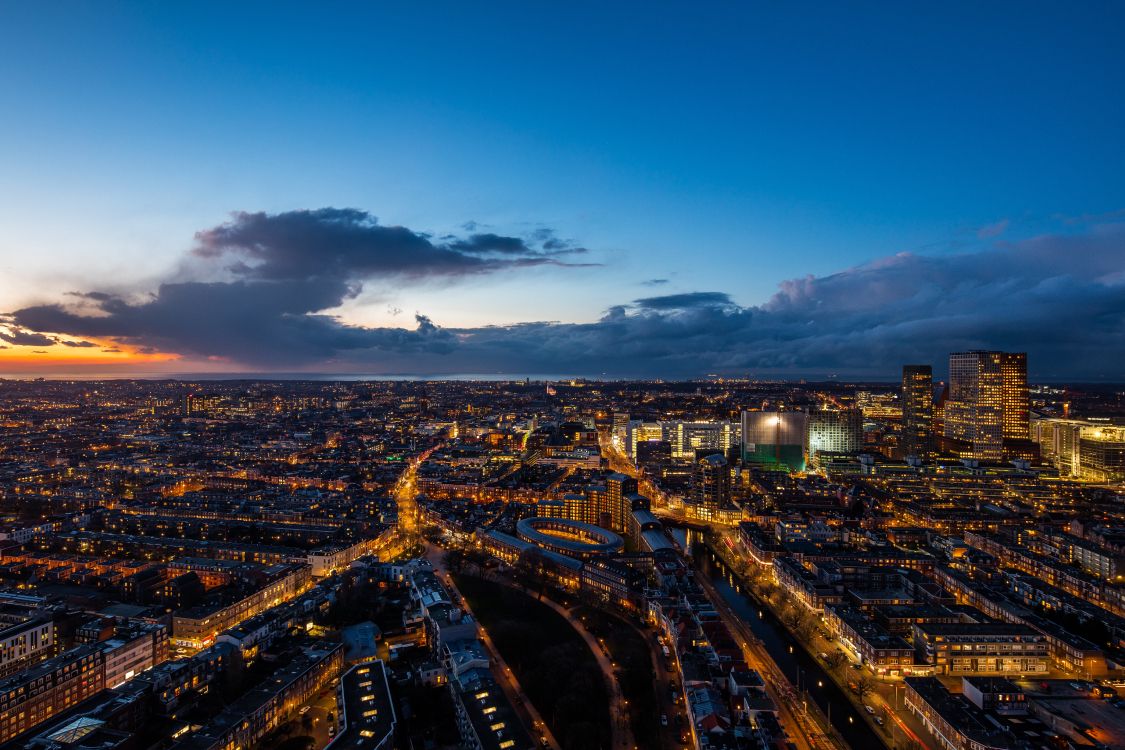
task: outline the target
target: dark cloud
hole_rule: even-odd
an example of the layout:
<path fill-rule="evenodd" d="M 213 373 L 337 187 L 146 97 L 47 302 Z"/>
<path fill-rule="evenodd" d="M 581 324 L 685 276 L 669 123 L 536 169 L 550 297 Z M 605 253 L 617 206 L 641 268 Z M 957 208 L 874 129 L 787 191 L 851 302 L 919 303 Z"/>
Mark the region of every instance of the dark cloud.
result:
<path fill-rule="evenodd" d="M 382 226 L 374 216 L 357 209 L 322 208 L 273 214 L 238 212 L 229 223 L 196 233 L 195 255 L 207 259 L 228 261 L 227 268 L 235 277 L 248 280 L 285 281 L 326 278 L 358 281 L 375 277 L 424 278 L 454 277 L 488 273 L 506 268 L 545 265 L 567 265 L 550 253 L 532 247 L 525 239 L 489 233 L 473 234 L 466 238 L 447 237 L 436 243 L 429 235 L 400 226 Z"/>
<path fill-rule="evenodd" d="M 726 307 L 734 305 L 729 294 L 719 292 L 693 292 L 644 298 L 634 300 L 632 304 L 638 308 L 645 310 L 667 311 L 703 307 Z"/>
<path fill-rule="evenodd" d="M 541 265 L 570 266 L 553 256 L 581 250 L 569 246 L 544 249 L 542 244 L 555 238 L 551 230 L 539 229 L 526 239 L 485 232 L 433 241 L 429 235 L 398 226 L 383 226 L 371 215 L 355 209 L 325 209 L 277 214 L 237 213 L 228 223 L 197 233 L 193 254 L 214 272 L 223 269 L 230 278 L 216 281 L 168 281 L 140 301 L 96 290 L 72 292 L 81 302 L 77 308 L 58 304 L 31 306 L 9 314 L 11 334 L 0 334 L 14 344 L 49 345 L 57 341 L 46 333 L 113 339 L 145 353 L 163 351 L 265 367 L 327 361 L 350 351 L 447 352 L 453 347 L 452 336 L 423 316 L 416 317 L 416 329 L 372 329 L 348 325 L 323 313 L 356 296 L 368 282 L 438 279 L 495 272 L 510 268 Z M 84 347 L 96 344 L 57 340 L 66 346 Z"/>
<path fill-rule="evenodd" d="M 644 286 L 657 286 L 669 284 L 669 280 L 665 278 L 653 278 L 655 279 L 650 279 L 639 282 Z"/>
<path fill-rule="evenodd" d="M 149 351 L 175 352 L 190 357 L 215 357 L 258 366 L 289 365 L 328 360 L 345 351 L 360 349 L 375 351 L 386 348 L 409 352 L 427 347 L 439 352 L 447 347 L 448 333 L 424 327 L 415 332 L 398 329 L 371 329 L 347 325 L 318 311 L 334 307 L 352 295 L 355 290 L 339 280 L 313 279 L 302 281 L 252 282 L 248 281 L 164 283 L 150 298 L 136 303 L 115 297 L 96 302 L 96 315 L 78 314 L 56 304 L 24 308 L 13 315 L 22 327 L 91 338 L 108 338 Z"/>
<path fill-rule="evenodd" d="M 0 329 L 0 339 L 14 345 L 25 346 L 49 346 L 55 343 L 55 340 L 50 336 L 28 330 L 15 326 L 9 326 L 6 330 Z"/>
<path fill-rule="evenodd" d="M 72 341 L 60 339 L 56 339 L 55 341 L 60 344 L 68 347 L 77 348 L 91 348 L 99 346 L 96 343 L 87 341 Z"/>
<path fill-rule="evenodd" d="M 346 272 L 295 274 L 308 261 L 302 253 L 264 251 L 244 256 L 254 266 L 231 281 L 165 283 L 146 299 L 131 301 L 114 296 L 90 297 L 81 314 L 53 304 L 11 312 L 9 328 L 31 335 L 58 335 L 109 340 L 197 357 L 220 357 L 245 368 L 300 367 L 388 373 L 566 373 L 677 377 L 709 373 L 796 373 L 892 376 L 904 361 L 932 362 L 940 367 L 949 351 L 984 347 L 1028 351 L 1034 378 L 1113 378 L 1125 370 L 1125 223 L 1108 223 L 1065 234 L 996 243 L 987 250 L 956 254 L 891 256 L 833 274 L 787 280 L 765 303 L 743 308 L 724 292 L 704 291 L 642 298 L 609 308 L 597 322 L 579 324 L 546 322 L 475 328 L 446 328 L 419 314 L 413 328 L 369 328 L 348 325 L 322 312 L 357 294 L 360 277 Z M 327 267 L 357 269 L 362 253 L 325 248 Z M 425 247 L 481 261 L 486 250 L 476 254 L 409 233 Z M 225 258 L 228 239 L 203 243 Z M 542 237 L 523 240 L 531 251 L 542 251 Z M 462 240 L 495 249 L 495 242 Z M 251 247 L 244 236 L 237 247 Z"/>
<path fill-rule="evenodd" d="M 471 254 L 488 254 L 493 253 L 507 255 L 531 255 L 535 253 L 522 238 L 498 235 L 494 233 L 476 233 L 463 240 L 452 240 L 446 245 L 451 249 L 459 252 Z"/>

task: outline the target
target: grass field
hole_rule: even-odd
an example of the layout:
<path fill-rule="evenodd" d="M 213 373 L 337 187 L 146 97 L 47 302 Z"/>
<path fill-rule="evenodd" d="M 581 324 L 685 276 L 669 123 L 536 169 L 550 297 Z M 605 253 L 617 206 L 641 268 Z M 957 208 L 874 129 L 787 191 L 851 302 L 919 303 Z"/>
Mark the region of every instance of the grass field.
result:
<path fill-rule="evenodd" d="M 455 576 L 456 585 L 506 661 L 515 673 L 529 700 L 539 711 L 564 750 L 594 750 L 609 748 L 611 744 L 609 701 L 602 675 L 594 657 L 580 636 L 562 616 L 533 598 L 511 588 L 463 574 Z"/>

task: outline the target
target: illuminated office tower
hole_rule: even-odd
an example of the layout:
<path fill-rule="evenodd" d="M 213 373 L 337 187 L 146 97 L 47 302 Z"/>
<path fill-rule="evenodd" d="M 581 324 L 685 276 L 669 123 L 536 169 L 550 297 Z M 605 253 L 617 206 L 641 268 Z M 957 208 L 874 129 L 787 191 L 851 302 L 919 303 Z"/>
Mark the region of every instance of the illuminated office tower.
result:
<path fill-rule="evenodd" d="M 944 417 L 944 435 L 965 445 L 963 457 L 997 461 L 1004 456 L 1004 438 L 1025 440 L 1029 437 L 1028 416 L 1028 395 L 1026 377 L 1026 355 L 993 351 L 956 352 L 950 355 L 950 390 Z"/>
<path fill-rule="evenodd" d="M 903 455 L 924 458 L 933 453 L 933 386 L 932 369 L 930 365 L 905 365 L 902 371 L 902 444 Z"/>
<path fill-rule="evenodd" d="M 619 473 L 610 473 L 605 480 L 605 504 L 598 514 L 602 527 L 617 531 L 625 531 L 626 521 L 632 511 L 630 495 L 637 491 L 637 484 L 635 479 Z M 608 525 L 603 523 L 608 520 Z"/>
<path fill-rule="evenodd" d="M 1027 377 L 1027 353 L 1001 353 L 1001 381 L 1003 412 L 1003 438 L 1009 440 L 1026 440 L 1030 438 L 1029 419 L 1029 401 Z"/>
<path fill-rule="evenodd" d="M 859 409 L 845 409 L 843 410 L 823 410 L 811 412 L 808 416 L 807 425 L 807 447 L 809 459 L 814 459 L 818 453 L 855 453 L 863 448 L 863 418 Z"/>
<path fill-rule="evenodd" d="M 718 450 L 724 453 L 740 442 L 740 426 L 726 421 L 718 422 L 692 422 L 677 421 L 660 423 L 664 440 L 670 444 L 672 459 L 694 459 L 698 450 Z"/>
<path fill-rule="evenodd" d="M 693 499 L 697 505 L 710 510 L 716 510 L 730 505 L 731 499 L 731 476 L 729 464 L 722 454 L 715 453 L 706 455 L 696 461 L 693 473 Z"/>
<path fill-rule="evenodd" d="M 638 420 L 632 420 L 628 422 L 626 430 L 625 449 L 628 456 L 635 460 L 637 456 L 638 444 L 649 442 L 657 442 L 663 440 L 663 430 L 660 423 L 652 422 L 645 422 Z"/>

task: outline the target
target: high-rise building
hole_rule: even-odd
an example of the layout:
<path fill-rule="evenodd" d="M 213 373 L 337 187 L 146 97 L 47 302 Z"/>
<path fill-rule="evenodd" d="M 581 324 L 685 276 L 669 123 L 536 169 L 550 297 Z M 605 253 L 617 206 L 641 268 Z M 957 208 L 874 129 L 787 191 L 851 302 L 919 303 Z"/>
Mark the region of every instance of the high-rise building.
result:
<path fill-rule="evenodd" d="M 1039 447 L 1042 458 L 1056 467 L 1063 476 L 1077 477 L 1092 481 L 1105 482 L 1125 480 L 1125 427 L 1112 425 L 1101 421 L 1047 417 L 1040 417 L 1032 420 L 1031 431 L 1032 439 Z"/>
<path fill-rule="evenodd" d="M 726 421 L 702 422 L 669 421 L 660 423 L 664 440 L 670 444 L 672 458 L 695 460 L 697 451 L 719 450 L 725 453 L 740 442 L 740 426 Z"/>
<path fill-rule="evenodd" d="M 653 441 L 661 441 L 663 437 L 663 430 L 660 423 L 654 422 L 645 422 L 638 420 L 631 420 L 627 425 L 625 444 L 625 451 L 630 458 L 636 459 L 638 444 Z"/>
<path fill-rule="evenodd" d="M 944 435 L 966 446 L 961 455 L 967 458 L 998 460 L 1004 456 L 1004 439 L 1028 440 L 1029 435 L 1026 354 L 994 351 L 973 351 L 950 354 L 950 389 L 944 416 Z"/>
<path fill-rule="evenodd" d="M 863 445 L 863 418 L 859 409 L 846 409 L 842 410 L 824 410 L 812 412 L 808 415 L 807 426 L 808 435 L 807 440 L 809 459 L 814 459 L 818 453 L 853 453 L 861 450 Z"/>
<path fill-rule="evenodd" d="M 1002 422 L 1003 438 L 1009 440 L 1028 440 L 1030 436 L 1029 421 L 1029 398 L 1027 378 L 1027 353 L 1001 353 L 1001 389 L 1003 412 Z"/>
<path fill-rule="evenodd" d="M 692 490 L 694 502 L 699 506 L 711 510 L 715 510 L 729 506 L 731 501 L 731 476 L 729 464 L 723 454 L 716 453 L 703 456 L 694 465 Z"/>
<path fill-rule="evenodd" d="M 1098 424 L 1082 427 L 1078 453 L 1078 474 L 1082 477 L 1093 481 L 1114 482 L 1125 480 L 1125 428 Z"/>
<path fill-rule="evenodd" d="M 632 510 L 629 496 L 637 490 L 636 480 L 626 475 L 618 473 L 610 473 L 605 480 L 606 493 L 605 498 L 605 506 L 599 516 L 603 522 L 608 515 L 608 525 L 602 524 L 604 528 L 608 528 L 615 531 L 621 531 L 625 530 L 627 519 Z"/>
<path fill-rule="evenodd" d="M 925 458 L 933 453 L 933 386 L 932 367 L 928 365 L 905 365 L 902 371 L 902 437 L 901 444 L 904 454 Z"/>
<path fill-rule="evenodd" d="M 786 468 L 792 471 L 804 471 L 806 461 L 807 413 L 799 411 L 784 412 L 776 411 L 743 411 L 742 416 L 742 453 L 744 462 Z"/>
<path fill-rule="evenodd" d="M 624 444 L 627 435 L 630 418 L 629 413 L 619 412 L 612 413 L 612 434 L 619 444 Z"/>

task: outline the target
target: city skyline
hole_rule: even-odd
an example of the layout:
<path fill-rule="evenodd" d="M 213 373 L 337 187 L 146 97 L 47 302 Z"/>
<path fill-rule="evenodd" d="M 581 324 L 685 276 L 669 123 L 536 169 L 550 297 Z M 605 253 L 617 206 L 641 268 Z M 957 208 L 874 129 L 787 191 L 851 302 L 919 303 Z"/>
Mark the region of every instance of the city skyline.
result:
<path fill-rule="evenodd" d="M 896 379 L 903 362 L 932 363 L 940 376 L 948 351 L 1026 350 L 1033 381 L 1117 381 L 1125 364 L 1125 157 L 1120 136 L 1125 55 L 1112 34 L 1124 18 L 1118 6 L 999 6 L 917 10 L 820 6 L 816 14 L 748 5 L 693 17 L 662 10 L 516 8 L 348 9 L 349 23 L 291 7 L 75 9 L 57 19 L 32 6 L 14 9 L 0 34 L 0 93 L 19 115 L 0 121 L 0 376 L 140 377 L 196 374 L 661 377 L 729 376 Z"/>

